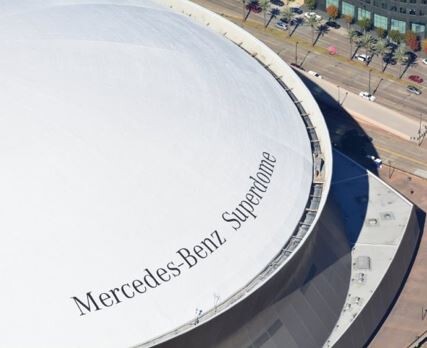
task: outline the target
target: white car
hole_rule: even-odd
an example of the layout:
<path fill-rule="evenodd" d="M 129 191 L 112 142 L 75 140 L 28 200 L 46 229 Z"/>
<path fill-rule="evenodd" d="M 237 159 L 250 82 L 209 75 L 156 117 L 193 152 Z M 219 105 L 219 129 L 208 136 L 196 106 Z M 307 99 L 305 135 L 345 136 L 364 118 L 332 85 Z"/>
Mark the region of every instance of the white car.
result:
<path fill-rule="evenodd" d="M 374 157 L 376 156 L 370 155 L 366 155 L 366 159 L 367 158 L 373 161 L 377 168 L 381 168 L 382 166 L 382 160 L 379 158 Z"/>
<path fill-rule="evenodd" d="M 314 71 L 310 71 L 312 70 L 308 71 L 309 74 L 314 76 L 315 77 L 322 79 L 322 76 L 318 73 Z"/>
<path fill-rule="evenodd" d="M 358 54 L 360 55 L 356 55 L 355 58 L 358 60 L 363 62 L 370 61 L 372 57 L 368 55 L 362 54 Z"/>
<path fill-rule="evenodd" d="M 304 13 L 304 15 L 307 19 L 311 17 L 314 17 L 317 18 L 315 19 L 319 21 L 323 18 L 322 17 L 314 12 L 308 12 Z"/>
<path fill-rule="evenodd" d="M 422 59 L 422 61 L 426 66 L 427 64 L 427 58 L 423 58 L 425 59 Z"/>
<path fill-rule="evenodd" d="M 359 96 L 361 96 L 363 98 L 373 102 L 374 100 L 375 102 L 376 97 L 373 95 L 365 91 L 361 91 L 359 94 Z"/>
<path fill-rule="evenodd" d="M 276 22 L 275 26 L 280 29 L 282 30 L 286 30 L 288 29 L 288 25 L 285 23 L 281 21 L 277 21 L 279 22 Z"/>

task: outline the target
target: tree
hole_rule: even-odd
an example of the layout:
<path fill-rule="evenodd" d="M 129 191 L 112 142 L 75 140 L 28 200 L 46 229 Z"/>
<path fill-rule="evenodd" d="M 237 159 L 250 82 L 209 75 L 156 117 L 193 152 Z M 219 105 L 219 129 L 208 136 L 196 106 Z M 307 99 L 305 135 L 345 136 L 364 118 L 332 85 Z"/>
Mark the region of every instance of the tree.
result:
<path fill-rule="evenodd" d="M 371 54 L 369 53 L 373 53 L 373 43 L 374 39 L 372 35 L 368 33 L 360 37 L 359 42 L 360 47 L 363 47 L 365 50 L 365 55 L 368 56 Z M 368 65 L 370 60 L 368 59 L 366 59 L 365 64 Z"/>
<path fill-rule="evenodd" d="M 288 35 L 291 36 L 290 24 L 295 16 L 295 15 L 289 7 L 286 7 L 282 12 L 282 20 L 287 23 L 288 23 Z"/>
<path fill-rule="evenodd" d="M 365 32 L 363 33 L 365 33 L 371 29 L 372 25 L 372 24 L 369 18 L 366 17 L 361 19 L 358 22 L 359 27 Z"/>
<path fill-rule="evenodd" d="M 281 12 L 278 8 L 275 8 L 271 9 L 270 13 L 270 17 L 266 25 L 265 26 L 265 27 L 269 27 L 268 26 L 273 19 L 278 17 L 281 13 Z"/>
<path fill-rule="evenodd" d="M 259 7 L 259 1 L 257 0 L 250 0 L 250 1 L 246 6 L 247 11 L 248 11 L 243 21 L 246 21 L 250 14 L 254 8 Z"/>
<path fill-rule="evenodd" d="M 405 35 L 405 41 L 406 45 L 412 49 L 414 51 L 419 51 L 420 47 L 420 42 L 417 36 L 414 32 L 410 31 L 407 31 Z"/>
<path fill-rule="evenodd" d="M 260 5 L 261 8 L 263 12 L 264 26 L 265 28 L 267 25 L 267 14 L 269 11 L 271 7 L 270 1 L 268 0 L 261 0 Z"/>
<path fill-rule="evenodd" d="M 398 78 L 400 79 L 402 78 L 401 69 L 403 64 L 407 61 L 406 48 L 404 44 L 400 44 L 393 54 L 394 59 L 396 60 L 399 65 L 399 74 Z"/>
<path fill-rule="evenodd" d="M 313 10 L 315 9 L 317 4 L 316 0 L 304 0 L 304 4 L 309 10 Z"/>
<path fill-rule="evenodd" d="M 312 46 L 316 46 L 315 45 L 321 36 L 323 36 L 330 31 L 328 26 L 324 24 L 321 24 L 317 26 L 315 30 L 317 33 L 316 39 L 315 40 L 312 44 Z"/>
<path fill-rule="evenodd" d="M 350 27 L 353 22 L 353 17 L 349 15 L 344 15 L 343 18 L 344 20 L 347 24 L 348 30 L 350 30 Z"/>
<path fill-rule="evenodd" d="M 378 27 L 376 28 L 375 29 L 376 33 L 379 38 L 384 39 L 386 37 L 387 33 L 387 31 L 385 29 Z"/>
<path fill-rule="evenodd" d="M 329 18 L 332 18 L 334 21 L 338 16 L 338 9 L 337 7 L 333 5 L 329 5 L 326 9 L 327 15 L 328 13 Z"/>
<path fill-rule="evenodd" d="M 383 73 L 385 71 L 384 62 L 384 57 L 390 53 L 389 49 L 387 45 L 387 41 L 384 39 L 379 39 L 375 45 L 375 50 L 378 56 L 379 55 L 381 58 L 381 63 Z"/>
<path fill-rule="evenodd" d="M 402 39 L 402 34 L 397 30 L 391 30 L 388 35 L 390 39 L 394 42 L 398 44 L 400 44 L 400 43 Z"/>
<path fill-rule="evenodd" d="M 349 29 L 348 32 L 348 36 L 350 47 L 350 54 L 349 58 L 352 59 L 353 55 L 353 42 L 354 44 L 356 37 L 357 39 L 357 32 L 355 30 L 351 29 Z"/>
<path fill-rule="evenodd" d="M 309 16 L 307 20 L 307 26 L 308 24 L 311 28 L 312 44 L 314 47 L 314 34 L 315 30 L 317 27 L 319 21 L 318 20 L 316 17 L 317 16 Z"/>

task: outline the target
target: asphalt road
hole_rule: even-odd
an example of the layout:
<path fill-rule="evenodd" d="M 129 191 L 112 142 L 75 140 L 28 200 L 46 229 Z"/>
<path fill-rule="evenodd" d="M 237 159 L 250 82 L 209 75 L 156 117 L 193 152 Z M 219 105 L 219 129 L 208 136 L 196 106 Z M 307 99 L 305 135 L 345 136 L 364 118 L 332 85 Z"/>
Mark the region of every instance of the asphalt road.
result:
<path fill-rule="evenodd" d="M 295 61 L 295 41 L 299 40 L 297 55 L 298 63 L 303 65 L 306 70 L 313 70 L 319 72 L 326 79 L 355 93 L 368 89 L 368 70 L 361 62 L 350 62 L 346 59 L 341 59 L 313 50 L 310 44 L 311 40 L 310 28 L 300 27 L 289 41 L 287 33 L 271 28 L 264 30 L 263 25 L 263 16 L 258 14 L 251 14 L 247 22 L 242 24 L 242 6 L 240 1 L 234 0 L 195 0 L 195 2 L 221 15 L 243 27 L 274 50 L 286 61 L 290 63 Z M 358 153 L 346 153 L 366 166 L 370 164 L 363 160 L 366 152 L 376 152 L 385 165 L 389 165 L 419 176 L 427 177 L 427 138 L 420 147 L 415 143 L 400 139 L 382 130 L 370 125 L 357 123 L 348 114 L 344 117 L 345 111 L 338 107 L 333 108 L 318 100 L 328 123 L 333 141 L 344 136 L 357 132 L 361 137 L 349 140 L 359 142 L 363 137 L 364 144 Z M 424 90 L 424 94 L 420 96 L 410 95 L 406 90 L 406 85 L 398 81 L 382 79 L 373 72 L 371 76 L 371 84 L 372 90 L 377 89 L 375 94 L 379 103 L 405 113 L 418 121 L 421 113 L 425 114 L 423 120 L 427 121 L 427 86 Z M 326 35 L 341 43 L 344 49 L 348 49 L 348 43 L 344 34 L 332 32 Z M 411 69 L 410 73 L 421 75 L 427 78 L 427 67 L 419 66 Z M 320 46 L 326 47 L 330 45 L 323 38 L 318 41 Z M 377 57 L 372 66 L 381 65 Z M 334 141 L 343 150 L 341 141 Z M 395 66 L 389 71 L 393 72 L 398 68 Z"/>
<path fill-rule="evenodd" d="M 242 23 L 242 2 L 237 0 L 196 0 L 195 2 L 218 13 L 223 14 L 230 20 L 243 27 L 272 48 L 288 63 L 295 61 L 295 41 L 299 41 L 298 50 L 298 63 L 303 65 L 306 70 L 313 70 L 319 73 L 327 79 L 356 93 L 369 90 L 369 70 L 372 69 L 371 78 L 371 90 L 377 98 L 377 102 L 418 119 L 422 114 L 427 119 L 427 66 L 421 63 L 409 68 L 401 81 L 395 80 L 399 73 L 399 65 L 389 65 L 386 70 L 386 74 L 381 74 L 382 66 L 380 57 L 374 57 L 369 66 L 356 60 L 349 61 L 350 47 L 345 29 L 336 30 L 332 28 L 325 36 L 321 37 L 314 48 L 311 45 L 311 28 L 305 25 L 299 26 L 290 40 L 287 33 L 275 28 L 273 20 L 267 30 L 263 30 L 263 15 L 251 13 L 247 22 Z M 425 93 L 419 96 L 408 92 L 405 87 L 409 84 L 416 85 Z M 421 84 L 417 84 L 404 78 L 410 75 L 420 75 L 425 81 Z M 331 56 L 324 52 L 328 46 L 336 46 L 339 57 Z M 359 53 L 364 53 L 362 48 Z"/>

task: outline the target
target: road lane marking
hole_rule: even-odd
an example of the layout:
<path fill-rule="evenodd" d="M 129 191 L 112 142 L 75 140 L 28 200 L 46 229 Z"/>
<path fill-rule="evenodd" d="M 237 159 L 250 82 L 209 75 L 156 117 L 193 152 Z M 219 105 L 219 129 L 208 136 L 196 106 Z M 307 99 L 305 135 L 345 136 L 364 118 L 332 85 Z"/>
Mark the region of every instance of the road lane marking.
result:
<path fill-rule="evenodd" d="M 382 147 L 377 145 L 375 145 L 375 148 L 381 151 L 386 152 L 395 156 L 398 157 L 405 159 L 411 162 L 419 164 L 425 166 L 427 166 L 427 161 L 423 162 L 412 158 L 407 156 Z"/>

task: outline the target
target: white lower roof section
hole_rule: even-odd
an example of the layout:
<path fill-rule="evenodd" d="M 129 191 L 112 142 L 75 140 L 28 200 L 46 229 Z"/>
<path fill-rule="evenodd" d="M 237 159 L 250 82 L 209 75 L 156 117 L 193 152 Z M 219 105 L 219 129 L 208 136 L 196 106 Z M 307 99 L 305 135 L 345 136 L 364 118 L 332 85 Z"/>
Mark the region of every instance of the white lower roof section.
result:
<path fill-rule="evenodd" d="M 146 1 L 43 1 L 15 1 L 0 5 L 0 76 L 0 162 L 0 271 L 2 282 L 0 293 L 2 301 L 0 347 L 113 347 L 139 344 L 193 319 L 200 310 L 206 311 L 233 294 L 259 273 L 289 239 L 305 207 L 312 178 L 312 155 L 306 130 L 294 105 L 279 84 L 252 58 L 232 43 L 183 17 Z M 231 213 L 240 205 L 247 218 L 246 222 L 224 221 L 223 212 Z"/>

